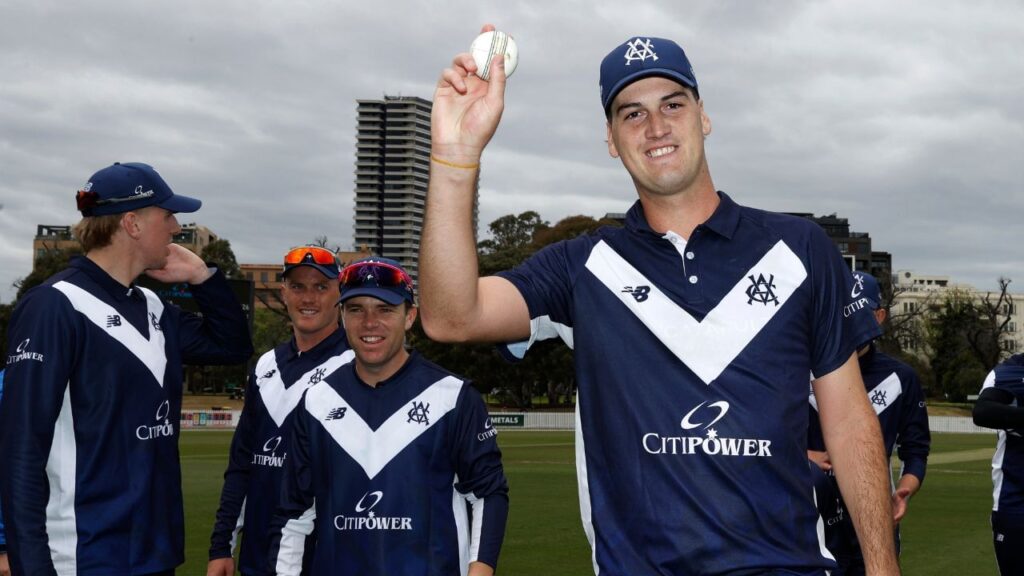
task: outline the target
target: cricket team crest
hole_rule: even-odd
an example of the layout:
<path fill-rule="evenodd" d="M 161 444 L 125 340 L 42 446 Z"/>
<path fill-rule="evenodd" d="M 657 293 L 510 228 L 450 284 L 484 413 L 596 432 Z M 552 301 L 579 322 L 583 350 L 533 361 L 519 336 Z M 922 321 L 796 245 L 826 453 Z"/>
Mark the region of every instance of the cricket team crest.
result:
<path fill-rule="evenodd" d="M 653 61 L 657 61 L 658 57 L 654 50 L 650 39 L 635 38 L 628 43 L 628 47 L 625 55 L 626 65 L 629 66 L 632 62 L 637 61 L 642 62 L 649 59 Z"/>

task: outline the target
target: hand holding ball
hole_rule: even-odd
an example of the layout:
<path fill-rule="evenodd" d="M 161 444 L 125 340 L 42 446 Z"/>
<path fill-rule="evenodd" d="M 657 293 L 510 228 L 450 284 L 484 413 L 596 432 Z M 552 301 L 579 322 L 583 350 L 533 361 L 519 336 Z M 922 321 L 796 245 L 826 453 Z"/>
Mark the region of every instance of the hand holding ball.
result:
<path fill-rule="evenodd" d="M 490 79 L 491 71 L 491 63 L 495 55 L 504 54 L 506 77 L 511 76 L 515 70 L 518 62 L 518 49 L 513 37 L 503 32 L 494 30 L 480 34 L 472 43 L 470 51 L 477 66 L 476 76 L 486 81 Z"/>

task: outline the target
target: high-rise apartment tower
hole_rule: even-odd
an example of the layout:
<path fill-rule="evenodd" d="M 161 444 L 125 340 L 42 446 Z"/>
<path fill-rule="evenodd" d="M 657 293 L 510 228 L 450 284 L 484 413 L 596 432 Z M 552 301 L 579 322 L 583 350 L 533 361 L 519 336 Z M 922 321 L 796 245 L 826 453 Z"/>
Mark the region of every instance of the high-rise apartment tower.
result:
<path fill-rule="evenodd" d="M 357 100 L 357 132 L 355 182 L 355 246 L 361 249 L 364 245 L 371 253 L 399 261 L 415 280 L 418 276 L 418 256 L 429 178 L 431 145 L 430 130 L 431 102 L 419 97 L 386 96 L 381 100 Z"/>

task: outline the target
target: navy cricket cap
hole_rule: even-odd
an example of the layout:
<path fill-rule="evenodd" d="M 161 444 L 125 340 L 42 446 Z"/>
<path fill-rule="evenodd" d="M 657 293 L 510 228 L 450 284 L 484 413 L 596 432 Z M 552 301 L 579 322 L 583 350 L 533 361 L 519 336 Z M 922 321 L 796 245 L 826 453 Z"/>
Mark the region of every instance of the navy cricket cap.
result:
<path fill-rule="evenodd" d="M 79 211 L 85 216 L 98 216 L 122 213 L 154 205 L 176 213 L 196 212 L 201 206 L 201 200 L 179 195 L 175 195 L 159 174 L 148 164 L 131 162 L 129 163 L 116 163 L 95 173 L 77 194 L 76 198 Z"/>
<path fill-rule="evenodd" d="M 359 296 L 369 296 L 396 306 L 404 301 L 414 304 L 413 280 L 397 261 L 381 257 L 369 257 L 351 263 L 342 270 L 340 278 L 340 302 Z"/>
<path fill-rule="evenodd" d="M 857 294 L 859 291 L 859 296 L 865 298 L 868 302 L 868 306 L 873 310 L 879 309 L 882 301 L 880 287 L 873 275 L 862 272 L 853 272 L 854 284 L 853 294 Z"/>
<path fill-rule="evenodd" d="M 650 37 L 633 37 L 611 51 L 602 61 L 600 69 L 600 88 L 602 105 L 607 115 L 614 99 L 626 86 L 640 79 L 652 76 L 664 77 L 678 82 L 693 89 L 695 94 L 699 99 L 698 86 L 691 64 L 682 48 L 672 40 Z"/>

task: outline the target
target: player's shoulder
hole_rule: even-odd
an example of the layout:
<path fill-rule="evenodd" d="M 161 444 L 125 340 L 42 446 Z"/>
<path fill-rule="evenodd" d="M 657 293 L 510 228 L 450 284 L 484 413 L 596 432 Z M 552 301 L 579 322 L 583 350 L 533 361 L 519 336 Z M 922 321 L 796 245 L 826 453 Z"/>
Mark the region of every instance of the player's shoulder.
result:
<path fill-rule="evenodd" d="M 801 216 L 745 206 L 738 206 L 739 218 L 748 225 L 759 227 L 766 231 L 790 241 L 801 243 L 817 242 L 823 239 L 828 240 L 827 235 L 821 226 L 807 218 Z"/>
<path fill-rule="evenodd" d="M 469 380 L 439 365 L 428 359 L 418 352 L 414 350 L 411 354 L 410 359 L 410 367 L 417 375 L 426 379 L 438 380 L 449 377 L 455 378 L 464 384 L 468 384 Z"/>
<path fill-rule="evenodd" d="M 87 291 L 91 291 L 91 286 L 84 274 L 72 268 L 67 268 L 49 277 L 45 281 L 30 289 L 19 299 L 16 309 L 20 314 L 28 314 L 33 316 L 47 312 L 54 312 L 70 306 L 68 297 L 56 286 L 63 282 L 73 284 Z"/>
<path fill-rule="evenodd" d="M 1002 383 L 1024 383 L 1024 354 L 1018 354 L 1008 358 L 998 365 L 994 370 L 995 380 L 997 384 Z"/>
<path fill-rule="evenodd" d="M 876 351 L 874 362 L 879 369 L 896 374 L 904 384 L 918 379 L 916 371 L 912 366 L 900 359 L 880 351 Z"/>

